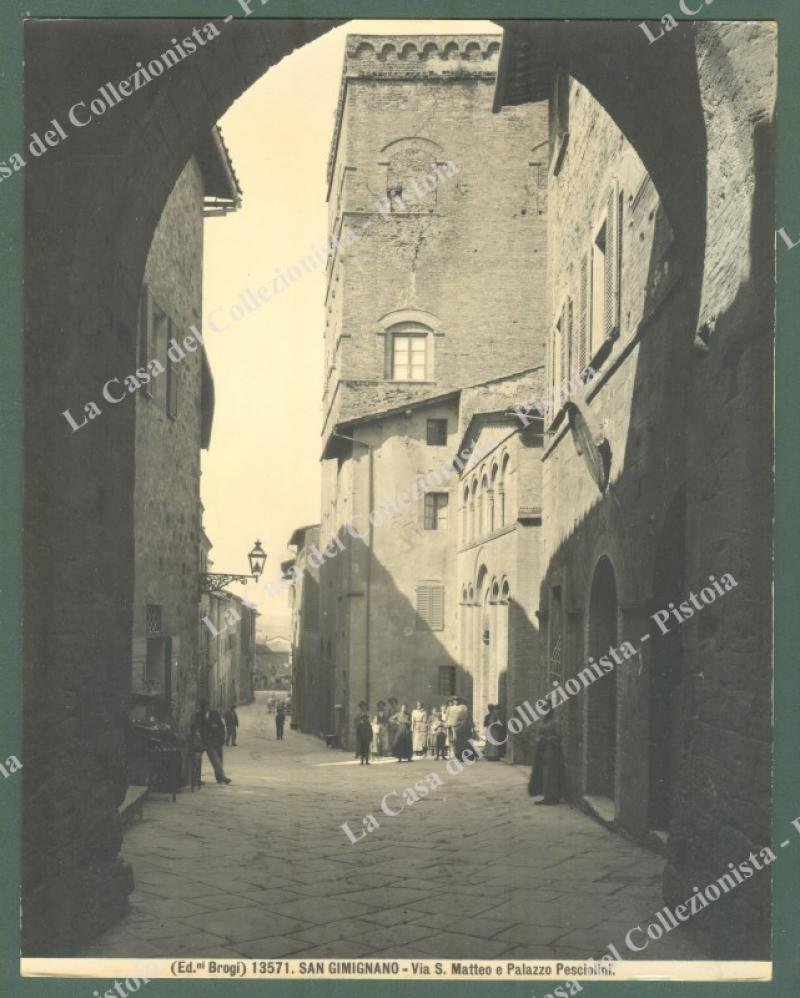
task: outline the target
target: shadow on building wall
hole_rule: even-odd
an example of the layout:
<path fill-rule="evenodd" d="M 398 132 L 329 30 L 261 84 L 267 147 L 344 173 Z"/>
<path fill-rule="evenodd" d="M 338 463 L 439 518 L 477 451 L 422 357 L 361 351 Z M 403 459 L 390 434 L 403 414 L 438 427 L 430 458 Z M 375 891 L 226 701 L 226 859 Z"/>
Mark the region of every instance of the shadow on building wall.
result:
<path fill-rule="evenodd" d="M 588 658 L 627 639 L 638 653 L 560 709 L 571 796 L 579 804 L 596 795 L 606 799 L 619 827 L 666 850 L 665 897 L 672 905 L 684 902 L 698 885 L 710 883 L 770 840 L 771 655 L 772 353 L 774 242 L 774 132 L 767 123 L 756 126 L 754 136 L 755 183 L 747 280 L 712 328 L 696 329 L 702 272 L 686 272 L 687 257 L 676 239 L 668 258 L 684 270 L 660 303 L 649 298 L 661 262 L 651 258 L 644 315 L 652 315 L 641 331 L 628 410 L 617 411 L 622 393 L 603 399 L 629 359 L 596 390 L 588 416 L 628 426 L 622 447 L 611 449 L 610 485 L 595 497 L 549 559 L 541 591 L 541 606 L 548 606 L 550 586 L 563 579 L 568 591 L 565 677 L 576 675 Z M 770 880 L 765 871 L 693 919 L 691 930 L 711 957 L 756 959 L 770 953 Z M 654 623 L 651 615 L 730 572 L 739 586 L 680 625 L 671 617 L 667 636 Z M 655 254 L 666 219 L 662 209 L 656 220 Z M 542 692 L 550 686 L 544 669 L 538 680 Z M 574 448 L 567 435 L 557 448 Z"/>

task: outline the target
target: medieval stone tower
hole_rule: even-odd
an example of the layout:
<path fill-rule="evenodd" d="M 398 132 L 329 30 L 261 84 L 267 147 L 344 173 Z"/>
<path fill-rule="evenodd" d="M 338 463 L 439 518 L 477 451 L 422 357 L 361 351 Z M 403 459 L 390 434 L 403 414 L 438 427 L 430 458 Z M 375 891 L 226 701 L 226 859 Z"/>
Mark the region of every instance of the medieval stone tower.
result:
<path fill-rule="evenodd" d="M 325 338 L 324 438 L 342 420 L 459 388 L 542 363 L 545 335 L 543 322 L 546 224 L 547 105 L 515 107 L 492 112 L 501 35 L 372 36 L 352 35 L 348 38 L 328 172 L 331 249 L 328 265 Z"/>

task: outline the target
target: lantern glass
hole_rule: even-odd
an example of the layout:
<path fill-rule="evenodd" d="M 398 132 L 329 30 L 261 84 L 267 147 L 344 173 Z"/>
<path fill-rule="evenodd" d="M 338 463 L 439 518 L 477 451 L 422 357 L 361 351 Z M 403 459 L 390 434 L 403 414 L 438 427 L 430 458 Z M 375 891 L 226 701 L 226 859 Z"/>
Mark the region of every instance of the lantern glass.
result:
<path fill-rule="evenodd" d="M 267 556 L 262 547 L 260 541 L 256 541 L 254 548 L 249 552 L 248 557 L 250 565 L 251 574 L 257 578 L 263 573 L 264 568 Z"/>

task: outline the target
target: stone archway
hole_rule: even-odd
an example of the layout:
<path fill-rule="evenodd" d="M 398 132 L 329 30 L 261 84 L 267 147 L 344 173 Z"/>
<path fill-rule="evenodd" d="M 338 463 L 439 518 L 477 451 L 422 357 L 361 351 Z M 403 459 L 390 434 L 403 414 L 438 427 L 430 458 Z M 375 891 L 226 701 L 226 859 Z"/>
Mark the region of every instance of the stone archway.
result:
<path fill-rule="evenodd" d="M 125 907 L 130 875 L 117 859 L 121 838 L 115 811 L 125 787 L 121 758 L 133 585 L 134 406 L 109 409 L 88 431 L 71 432 L 59 413 L 94 399 L 109 374 L 134 371 L 136 310 L 147 251 L 165 200 L 198 141 L 252 83 L 291 52 L 343 22 L 336 20 L 285 20 L 254 17 L 215 23 L 218 33 L 194 55 L 108 110 L 100 121 L 72 128 L 65 142 L 25 167 L 25 297 L 24 704 L 23 871 L 24 911 L 23 949 L 28 954 L 62 953 L 119 917 Z M 505 73 L 533 79 L 556 60 L 585 83 L 626 134 L 651 173 L 686 254 L 700 314 L 706 258 L 706 207 L 708 146 L 702 96 L 706 79 L 718 74 L 725 40 L 704 25 L 700 61 L 690 26 L 660 48 L 631 49 L 634 22 L 621 22 L 617 35 L 598 39 L 598 22 L 499 22 L 509 37 Z M 129 79 L 138 59 L 152 58 L 205 21 L 116 19 L 63 22 L 33 19 L 25 22 L 26 132 L 40 130 L 79 101 L 90 101 L 107 82 Z M 742 77 L 743 119 L 752 122 L 758 88 Z M 616 67 L 624 55 L 627 69 L 622 87 Z M 51 744 L 42 745 L 41 731 L 51 732 Z M 736 186 L 737 170 L 724 174 Z"/>

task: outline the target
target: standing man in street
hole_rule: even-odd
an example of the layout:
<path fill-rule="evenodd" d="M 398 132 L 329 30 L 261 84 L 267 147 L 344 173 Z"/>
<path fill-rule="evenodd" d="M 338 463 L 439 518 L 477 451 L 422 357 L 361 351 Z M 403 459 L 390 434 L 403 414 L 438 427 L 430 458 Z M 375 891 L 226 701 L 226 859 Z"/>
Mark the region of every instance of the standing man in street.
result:
<path fill-rule="evenodd" d="M 275 717 L 276 733 L 277 740 L 283 740 L 283 736 L 285 723 L 285 708 L 282 700 L 276 707 Z"/>
<path fill-rule="evenodd" d="M 217 783 L 231 784 L 231 780 L 224 773 L 222 754 L 226 735 L 222 718 L 218 712 L 209 708 L 207 701 L 201 701 L 199 708 L 192 723 L 192 731 L 197 733 L 212 765 Z"/>
<path fill-rule="evenodd" d="M 227 735 L 225 745 L 236 747 L 237 744 L 237 731 L 239 723 L 235 705 L 233 703 L 226 713 L 224 717 Z"/>
<path fill-rule="evenodd" d="M 456 739 L 455 732 L 455 728 L 458 718 L 457 697 L 451 695 L 444 713 L 444 723 L 447 735 L 447 749 L 452 758 L 455 754 L 455 743 Z"/>

